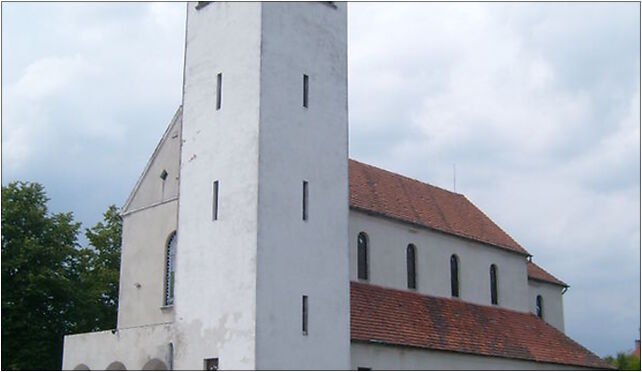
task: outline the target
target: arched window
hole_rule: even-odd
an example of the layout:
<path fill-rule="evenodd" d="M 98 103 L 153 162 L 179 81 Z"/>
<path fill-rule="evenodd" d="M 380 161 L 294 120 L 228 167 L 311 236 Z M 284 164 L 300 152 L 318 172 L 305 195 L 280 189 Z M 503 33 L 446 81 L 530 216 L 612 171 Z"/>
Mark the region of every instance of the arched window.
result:
<path fill-rule="evenodd" d="M 364 232 L 360 232 L 358 236 L 358 279 L 364 280 L 368 280 L 368 240 L 367 236 Z"/>
<path fill-rule="evenodd" d="M 459 297 L 459 267 L 458 257 L 453 254 L 450 259 L 451 281 L 451 295 L 454 297 Z"/>
<path fill-rule="evenodd" d="M 543 319 L 543 300 L 541 295 L 538 295 L 536 298 L 536 314 L 538 317 Z"/>
<path fill-rule="evenodd" d="M 498 298 L 497 277 L 497 268 L 495 264 L 490 265 L 490 284 L 491 298 L 491 302 L 494 306 L 498 304 Z"/>
<path fill-rule="evenodd" d="M 164 305 L 167 306 L 172 305 L 174 301 L 174 291 L 175 269 L 176 255 L 177 237 L 176 232 L 173 232 L 167 242 L 166 249 L 166 257 L 165 280 L 165 292 Z"/>
<path fill-rule="evenodd" d="M 407 285 L 409 289 L 416 289 L 416 249 L 413 244 L 409 244 L 407 247 Z"/>

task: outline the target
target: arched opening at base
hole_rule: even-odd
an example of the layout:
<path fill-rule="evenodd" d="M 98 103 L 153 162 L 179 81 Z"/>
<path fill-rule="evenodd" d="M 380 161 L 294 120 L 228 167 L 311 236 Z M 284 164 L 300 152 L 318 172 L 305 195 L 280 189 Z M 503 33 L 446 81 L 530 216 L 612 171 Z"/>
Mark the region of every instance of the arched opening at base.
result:
<path fill-rule="evenodd" d="M 87 365 L 83 364 L 80 364 L 73 368 L 73 370 L 80 371 L 89 371 L 90 369 Z"/>
<path fill-rule="evenodd" d="M 168 369 L 166 365 L 163 361 L 155 358 L 150 360 L 143 366 L 142 370 L 168 370 Z"/>
<path fill-rule="evenodd" d="M 107 366 L 106 370 L 127 370 L 127 369 L 123 363 L 118 361 L 115 361 L 113 362 Z"/>

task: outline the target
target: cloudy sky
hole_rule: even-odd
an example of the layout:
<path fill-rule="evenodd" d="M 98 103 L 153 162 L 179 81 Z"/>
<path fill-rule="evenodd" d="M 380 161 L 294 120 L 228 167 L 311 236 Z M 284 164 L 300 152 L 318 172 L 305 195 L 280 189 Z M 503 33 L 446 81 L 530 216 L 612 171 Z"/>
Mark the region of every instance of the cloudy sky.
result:
<path fill-rule="evenodd" d="M 601 356 L 631 349 L 640 332 L 640 14 L 638 3 L 415 3 L 389 4 L 351 3 L 349 9 L 350 156 L 448 189 L 453 189 L 453 164 L 456 164 L 456 187 L 534 255 L 534 260 L 572 286 L 563 297 L 567 334 Z M 3 3 L 2 8 L 2 185 L 14 180 L 38 181 L 46 187 L 52 211 L 71 211 L 86 228 L 96 223 L 109 204 L 123 204 L 179 103 L 181 95 L 185 6 L 179 3 Z"/>

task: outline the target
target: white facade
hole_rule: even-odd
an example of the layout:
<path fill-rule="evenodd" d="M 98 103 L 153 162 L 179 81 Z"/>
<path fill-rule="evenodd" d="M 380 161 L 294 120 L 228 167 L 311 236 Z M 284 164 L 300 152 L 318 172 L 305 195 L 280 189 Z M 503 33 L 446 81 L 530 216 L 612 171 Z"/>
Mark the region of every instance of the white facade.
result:
<path fill-rule="evenodd" d="M 491 305 L 490 282 L 490 266 L 495 263 L 498 273 L 498 305 L 510 309 L 525 312 L 530 311 L 530 305 L 527 281 L 527 259 L 525 255 L 424 228 L 420 228 L 398 221 L 351 210 L 350 215 L 350 252 L 351 258 L 350 277 L 353 281 L 357 280 L 357 237 L 360 232 L 365 232 L 368 237 L 369 259 L 369 275 L 368 282 L 381 286 L 400 289 L 407 289 L 406 258 L 406 247 L 412 243 L 416 248 L 417 292 L 434 296 L 451 297 L 450 268 L 450 256 L 456 254 L 459 260 L 459 272 L 460 298 L 465 301 L 483 305 Z"/>
<path fill-rule="evenodd" d="M 347 216 L 347 79 L 346 6 L 329 6 L 322 3 L 274 4 L 216 2 L 203 7 L 188 6 L 183 107 L 183 139 L 181 161 L 176 288 L 176 333 L 182 341 L 176 345 L 175 367 L 179 368 L 200 369 L 205 358 L 219 358 L 222 369 L 293 368 L 307 361 L 321 368 L 348 368 L 349 321 L 347 281 L 348 259 L 346 252 Z M 299 322 L 304 294 L 315 309 L 309 316 L 309 325 L 316 330 L 304 335 Z M 302 220 L 303 181 L 307 182 L 309 191 L 308 220 Z M 308 75 L 308 108 L 303 105 L 303 76 Z M 218 181 L 218 210 L 213 213 L 213 184 Z M 317 278 L 332 269 L 338 274 L 321 282 Z M 326 145 L 337 150 L 327 155 Z M 323 349 L 335 356 L 328 358 Z"/>
<path fill-rule="evenodd" d="M 176 231 L 181 120 L 181 110 L 179 109 L 169 125 L 133 192 L 122 210 L 123 221 L 120 283 L 118 309 L 118 329 L 146 326 L 173 322 L 175 316 L 170 309 L 163 307 L 166 248 L 170 234 Z M 160 177 L 166 173 L 165 180 Z"/>
<path fill-rule="evenodd" d="M 496 370 L 574 370 L 590 369 L 576 366 L 537 362 L 525 360 L 484 356 L 444 351 L 419 349 L 397 346 L 357 343 L 353 343 L 351 347 L 352 369 L 367 368 L 374 370 Z"/>
<path fill-rule="evenodd" d="M 258 192 L 258 157 L 260 74 L 261 6 L 254 3 L 214 3 L 197 10 L 195 4 L 188 4 L 183 93 L 183 137 L 181 160 L 176 283 L 174 312 L 177 335 L 175 369 L 202 369 L 205 358 L 220 358 L 222 369 L 253 369 L 255 365 L 256 264 Z M 218 220 L 213 220 L 213 184 L 219 180 Z M 217 77 L 220 72 L 222 76 L 221 109 L 217 110 Z"/>
<path fill-rule="evenodd" d="M 369 283 L 406 290 L 406 246 L 412 243 L 417 247 L 417 293 L 450 298 L 450 255 L 457 254 L 460 264 L 460 299 L 477 304 L 490 305 L 489 265 L 498 266 L 498 306 L 522 312 L 534 312 L 535 295 L 541 294 L 545 299 L 544 319 L 563 331 L 561 287 L 527 280 L 527 256 L 501 248 L 349 209 L 348 190 L 347 15 L 346 3 L 232 3 L 187 4 L 187 20 L 183 101 L 123 209 L 123 235 L 118 322 L 117 330 L 66 336 L 62 369 L 122 367 L 130 369 L 155 368 L 204 369 L 207 359 L 216 359 L 219 369 L 346 369 L 361 367 L 388 369 L 466 369 L 555 368 L 559 365 L 350 342 L 349 282 L 357 280 L 357 235 L 363 231 L 369 236 Z M 173 302 L 166 305 L 166 269 L 168 240 L 175 231 L 178 237 Z M 303 296 L 307 296 L 307 318 L 303 313 Z"/>
<path fill-rule="evenodd" d="M 538 296 L 542 296 L 542 319 L 562 332 L 565 332 L 562 295 L 566 289 L 564 287 L 550 283 L 529 279 L 528 284 L 529 311 L 533 313 L 537 312 L 536 308 L 537 308 L 536 300 Z"/>
<path fill-rule="evenodd" d="M 256 343 L 256 369 L 297 369 L 307 364 L 319 369 L 349 369 L 349 262 L 347 241 L 348 225 L 348 126 L 347 97 L 347 11 L 345 3 L 317 3 L 265 3 L 262 9 L 261 105 L 260 114 L 259 158 L 258 229 Z M 302 334 L 302 298 L 305 294 L 308 299 L 308 333 Z M 303 218 L 303 181 L 307 183 L 306 219 Z M 307 79 L 307 107 L 304 107 L 304 79 Z"/>

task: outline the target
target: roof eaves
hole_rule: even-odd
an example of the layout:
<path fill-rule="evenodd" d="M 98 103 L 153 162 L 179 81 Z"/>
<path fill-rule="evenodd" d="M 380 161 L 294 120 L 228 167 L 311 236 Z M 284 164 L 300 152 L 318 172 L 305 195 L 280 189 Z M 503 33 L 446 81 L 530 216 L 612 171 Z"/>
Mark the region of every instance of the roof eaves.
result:
<path fill-rule="evenodd" d="M 350 205 L 350 209 L 365 213 L 370 215 L 384 217 L 395 221 L 413 225 L 411 226 L 422 228 L 457 237 L 491 246 L 492 247 L 501 249 L 509 252 L 518 254 L 522 256 L 529 257 L 532 255 L 522 247 L 523 253 L 513 248 L 509 247 L 486 241 L 479 238 L 451 231 L 449 231 L 418 223 L 394 216 L 378 211 L 361 207 Z"/>
<path fill-rule="evenodd" d="M 560 280 L 557 281 L 534 277 L 529 275 L 528 278 L 530 280 L 551 284 L 566 288 L 570 288 L 570 285 L 569 285 L 564 282 Z"/>

